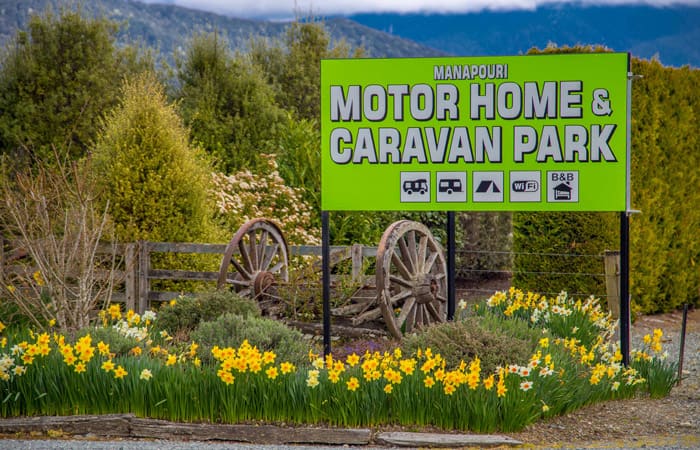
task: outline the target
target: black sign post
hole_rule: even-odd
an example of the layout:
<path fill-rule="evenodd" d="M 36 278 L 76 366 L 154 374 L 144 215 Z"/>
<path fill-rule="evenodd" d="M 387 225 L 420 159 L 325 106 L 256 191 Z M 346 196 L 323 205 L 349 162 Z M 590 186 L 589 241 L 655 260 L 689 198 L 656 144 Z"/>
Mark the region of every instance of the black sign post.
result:
<path fill-rule="evenodd" d="M 447 320 L 454 320 L 455 310 L 455 299 L 456 295 L 455 278 L 455 270 L 456 266 L 455 255 L 455 212 L 450 210 L 447 214 Z"/>
<path fill-rule="evenodd" d="M 322 294 L 323 300 L 323 335 L 324 355 L 331 354 L 331 322 L 330 299 L 330 242 L 329 219 L 329 215 L 328 211 L 321 211 L 322 227 L 322 276 L 323 290 Z"/>

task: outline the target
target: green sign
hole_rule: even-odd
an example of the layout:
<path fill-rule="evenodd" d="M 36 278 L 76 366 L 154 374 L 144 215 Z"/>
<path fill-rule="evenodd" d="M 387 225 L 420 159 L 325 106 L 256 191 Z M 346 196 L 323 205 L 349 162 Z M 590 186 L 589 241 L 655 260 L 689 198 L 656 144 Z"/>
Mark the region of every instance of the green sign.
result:
<path fill-rule="evenodd" d="M 322 60 L 321 65 L 322 172 L 322 210 L 555 211 L 625 211 L 627 202 L 628 158 L 628 54 L 597 53 L 593 54 L 564 54 L 503 57 Z"/>

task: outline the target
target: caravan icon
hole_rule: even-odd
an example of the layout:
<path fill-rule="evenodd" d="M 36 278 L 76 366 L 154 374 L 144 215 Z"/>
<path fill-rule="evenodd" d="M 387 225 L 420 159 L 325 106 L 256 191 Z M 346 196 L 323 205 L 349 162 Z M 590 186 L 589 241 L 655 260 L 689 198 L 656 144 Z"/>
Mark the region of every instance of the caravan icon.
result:
<path fill-rule="evenodd" d="M 459 179 L 455 179 L 449 178 L 451 179 L 443 179 L 439 180 L 438 191 L 442 193 L 452 194 L 454 192 L 463 192 L 462 181 Z"/>
<path fill-rule="evenodd" d="M 426 179 L 417 179 L 415 180 L 407 180 L 403 182 L 403 191 L 409 195 L 411 195 L 414 193 L 418 193 L 421 195 L 425 195 L 428 190 L 428 185 Z"/>

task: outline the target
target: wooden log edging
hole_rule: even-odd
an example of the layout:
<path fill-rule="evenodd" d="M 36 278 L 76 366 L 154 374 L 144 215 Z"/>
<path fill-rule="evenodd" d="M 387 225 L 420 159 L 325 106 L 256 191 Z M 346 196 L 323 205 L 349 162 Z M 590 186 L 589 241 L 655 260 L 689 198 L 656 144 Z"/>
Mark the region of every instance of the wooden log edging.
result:
<path fill-rule="evenodd" d="M 11 418 L 0 420 L 0 434 L 7 434 L 58 431 L 74 435 L 91 435 L 107 438 L 122 438 L 209 441 L 214 440 L 276 445 L 291 444 L 365 445 L 370 443 L 371 429 L 350 429 L 303 427 L 288 427 L 268 425 L 189 423 L 180 423 L 163 420 L 138 418 L 133 414 L 108 414 L 106 415 L 50 416 Z"/>

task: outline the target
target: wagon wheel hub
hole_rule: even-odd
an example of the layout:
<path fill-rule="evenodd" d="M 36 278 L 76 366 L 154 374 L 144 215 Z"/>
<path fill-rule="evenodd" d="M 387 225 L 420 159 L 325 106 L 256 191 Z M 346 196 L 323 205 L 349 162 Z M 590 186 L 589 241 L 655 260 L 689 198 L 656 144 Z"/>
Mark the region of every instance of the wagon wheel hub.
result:
<path fill-rule="evenodd" d="M 414 298 L 415 296 L 417 304 L 426 304 L 431 303 L 437 300 L 439 289 L 438 282 L 432 274 L 422 274 L 416 282 L 412 289 Z"/>
<path fill-rule="evenodd" d="M 254 278 L 253 286 L 254 296 L 258 297 L 262 295 L 273 285 L 275 281 L 275 277 L 273 273 L 266 271 L 261 271 L 256 274 Z"/>

